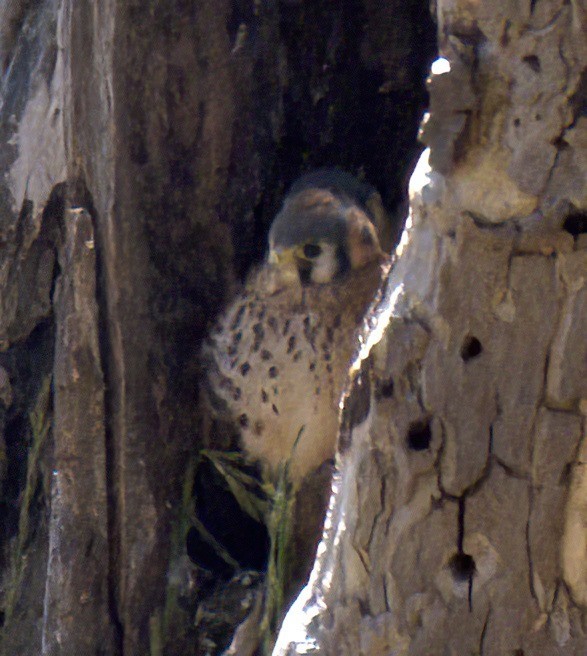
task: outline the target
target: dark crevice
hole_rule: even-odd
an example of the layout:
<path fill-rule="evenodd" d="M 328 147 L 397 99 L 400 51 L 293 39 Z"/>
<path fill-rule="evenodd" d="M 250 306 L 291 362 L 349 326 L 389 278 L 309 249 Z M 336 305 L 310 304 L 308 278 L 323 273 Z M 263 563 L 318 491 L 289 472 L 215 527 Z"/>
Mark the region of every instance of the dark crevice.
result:
<path fill-rule="evenodd" d="M 114 643 L 116 652 L 119 656 L 123 655 L 124 627 L 119 614 L 117 598 L 118 588 L 120 580 L 118 562 L 120 547 L 120 537 L 118 523 L 118 506 L 116 473 L 116 448 L 112 425 L 115 401 L 113 397 L 116 387 L 110 367 L 111 357 L 108 312 L 108 295 L 104 257 L 104 249 L 95 206 L 91 195 L 84 181 L 80 179 L 68 185 L 68 194 L 67 201 L 69 207 L 82 207 L 86 209 L 92 221 L 95 242 L 96 264 L 96 293 L 99 353 L 104 385 L 105 474 L 107 501 L 106 513 L 109 551 L 108 592 L 108 610 L 114 634 Z"/>
<path fill-rule="evenodd" d="M 490 615 L 491 615 L 491 609 L 489 609 L 486 616 L 480 636 L 479 643 L 479 656 L 484 656 L 484 645 L 488 627 Z"/>
<path fill-rule="evenodd" d="M 14 399 L 8 409 L 2 408 L 3 431 L 5 443 L 6 475 L 2 483 L 0 499 L 0 544 L 8 546 L 19 532 L 19 521 L 24 492 L 27 482 L 28 456 L 33 437 L 30 422 L 30 413 L 40 393 L 43 383 L 50 374 L 52 369 L 54 342 L 54 325 L 52 319 L 46 319 L 38 324 L 26 339 L 15 343 L 6 351 L 0 353 L 0 364 L 9 374 Z M 47 473 L 46 469 L 39 472 L 35 488 L 30 499 L 29 534 L 21 537 L 21 546 L 26 547 L 32 541 L 48 502 L 44 494 L 43 475 Z M 0 554 L 0 569 L 5 570 L 8 554 L 4 548 Z"/>
<path fill-rule="evenodd" d="M 454 580 L 458 583 L 468 581 L 468 601 L 469 611 L 472 612 L 473 579 L 476 571 L 476 567 L 474 559 L 471 555 L 464 552 L 465 516 L 465 497 L 463 496 L 458 499 L 458 521 L 457 544 L 457 553 L 453 555 L 449 561 L 448 565 Z"/>
<path fill-rule="evenodd" d="M 465 501 L 464 497 L 460 497 L 458 501 L 458 524 L 457 547 L 459 554 L 463 552 L 464 533 L 465 531 L 464 525 L 465 517 Z"/>
<path fill-rule="evenodd" d="M 520 480 L 528 481 L 528 475 L 521 471 L 518 471 L 510 465 L 509 465 L 500 458 L 494 455 L 493 458 L 496 464 L 501 467 L 506 474 L 511 477 Z"/>
<path fill-rule="evenodd" d="M 534 569 L 531 549 L 530 532 L 530 524 L 534 500 L 533 496 L 533 485 L 528 485 L 528 515 L 525 528 L 526 555 L 528 563 L 528 583 L 530 592 L 533 599 L 539 608 L 540 606 L 534 585 Z"/>

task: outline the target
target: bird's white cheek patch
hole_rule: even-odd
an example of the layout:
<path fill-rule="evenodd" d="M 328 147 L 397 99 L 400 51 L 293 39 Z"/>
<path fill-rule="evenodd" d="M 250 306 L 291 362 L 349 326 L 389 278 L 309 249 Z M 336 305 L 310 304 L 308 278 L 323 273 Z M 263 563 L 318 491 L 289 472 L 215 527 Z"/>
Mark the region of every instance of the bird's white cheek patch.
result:
<path fill-rule="evenodd" d="M 311 279 L 314 283 L 323 284 L 331 282 L 338 272 L 338 264 L 334 247 L 329 244 L 321 244 L 323 251 L 321 255 L 312 262 L 312 266 Z"/>

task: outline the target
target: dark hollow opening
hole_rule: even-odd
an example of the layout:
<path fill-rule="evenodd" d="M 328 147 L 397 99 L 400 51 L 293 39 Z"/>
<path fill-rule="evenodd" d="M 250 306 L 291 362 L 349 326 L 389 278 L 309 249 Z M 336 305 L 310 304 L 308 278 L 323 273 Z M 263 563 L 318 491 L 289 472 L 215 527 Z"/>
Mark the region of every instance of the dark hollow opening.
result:
<path fill-rule="evenodd" d="M 523 57 L 522 61 L 529 66 L 530 69 L 536 73 L 539 73 L 541 69 L 540 60 L 536 55 L 531 55 Z"/>
<path fill-rule="evenodd" d="M 392 398 L 394 391 L 394 384 L 393 379 L 390 378 L 385 380 L 378 380 L 376 389 L 379 396 L 383 398 Z"/>
<path fill-rule="evenodd" d="M 466 362 L 472 359 L 478 357 L 482 353 L 483 349 L 482 345 L 478 338 L 471 336 L 467 336 L 464 340 L 461 349 L 460 354 L 462 359 Z"/>
<path fill-rule="evenodd" d="M 475 561 L 471 555 L 464 553 L 457 553 L 449 560 L 449 567 L 454 580 L 458 582 L 469 581 L 476 571 Z"/>
<path fill-rule="evenodd" d="M 416 451 L 422 451 L 429 448 L 432 437 L 430 422 L 429 420 L 420 420 L 420 421 L 413 423 L 408 430 L 407 441 L 408 449 Z"/>
<path fill-rule="evenodd" d="M 226 482 L 210 462 L 204 461 L 200 464 L 196 477 L 194 489 L 197 500 L 197 518 L 204 528 L 225 551 L 242 569 L 265 570 L 269 548 L 269 539 L 266 526 L 256 521 L 244 512 L 229 489 Z M 192 562 L 203 568 L 224 577 L 232 575 L 236 568 L 223 559 L 219 552 L 196 527 L 191 527 L 186 534 L 186 551 Z"/>
<path fill-rule="evenodd" d="M 585 213 L 576 212 L 568 215 L 563 224 L 563 229 L 569 233 L 574 237 L 577 237 L 581 234 L 587 233 L 587 214 Z"/>

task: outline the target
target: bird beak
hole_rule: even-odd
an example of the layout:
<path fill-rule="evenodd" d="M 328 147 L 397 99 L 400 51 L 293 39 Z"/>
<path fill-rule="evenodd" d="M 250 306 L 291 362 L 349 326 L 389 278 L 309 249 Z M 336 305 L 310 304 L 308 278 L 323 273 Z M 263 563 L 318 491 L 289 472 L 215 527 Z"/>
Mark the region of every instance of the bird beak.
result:
<path fill-rule="evenodd" d="M 297 261 L 294 248 L 272 248 L 269 253 L 268 261 L 272 268 L 272 272 L 270 277 L 272 282 L 269 286 L 274 292 L 285 287 L 290 288 L 293 286 L 299 286 L 300 282 Z"/>
<path fill-rule="evenodd" d="M 269 252 L 269 263 L 273 265 L 277 265 L 281 267 L 288 268 L 296 265 L 296 261 L 295 252 L 295 248 L 287 248 L 283 249 L 275 248 Z"/>

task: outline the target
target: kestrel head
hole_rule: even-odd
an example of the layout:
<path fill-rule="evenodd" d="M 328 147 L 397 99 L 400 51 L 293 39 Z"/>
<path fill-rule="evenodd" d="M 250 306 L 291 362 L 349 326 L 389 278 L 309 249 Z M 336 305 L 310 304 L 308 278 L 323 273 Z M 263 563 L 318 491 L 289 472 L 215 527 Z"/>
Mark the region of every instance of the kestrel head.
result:
<path fill-rule="evenodd" d="M 269 263 L 288 271 L 291 278 L 298 278 L 303 285 L 329 283 L 342 278 L 351 270 L 359 269 L 383 256 L 376 230 L 357 191 L 366 188 L 348 174 L 332 170 L 325 170 L 305 177 L 296 183 L 286 198 L 270 229 L 269 236 Z"/>

